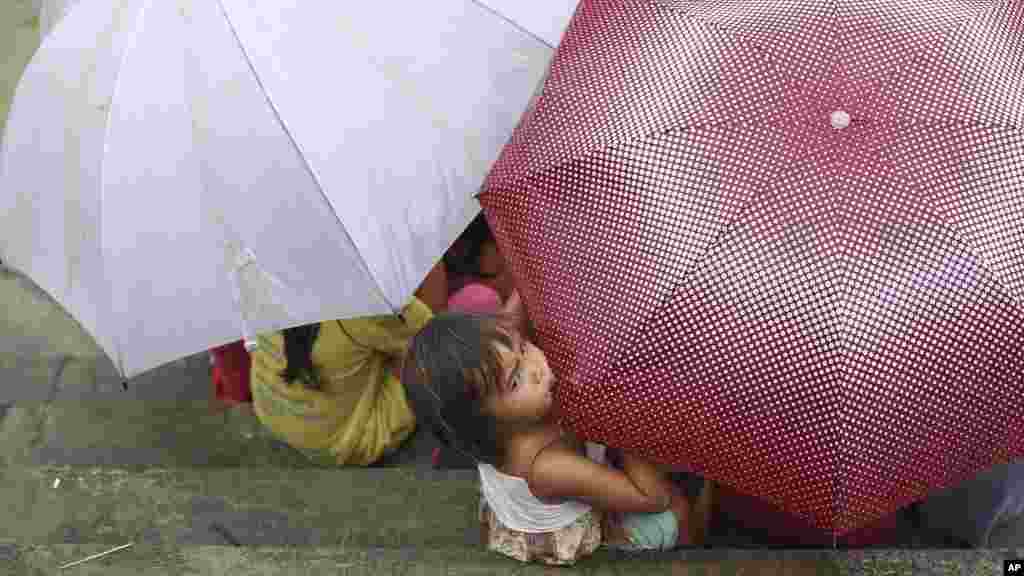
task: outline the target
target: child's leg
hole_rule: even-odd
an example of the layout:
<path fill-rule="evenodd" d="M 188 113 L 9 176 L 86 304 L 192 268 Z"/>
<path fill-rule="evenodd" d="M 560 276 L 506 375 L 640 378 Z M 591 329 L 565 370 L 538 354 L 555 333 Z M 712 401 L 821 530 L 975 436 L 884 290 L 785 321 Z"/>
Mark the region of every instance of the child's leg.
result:
<path fill-rule="evenodd" d="M 674 497 L 670 510 L 674 513 L 677 525 L 677 534 L 676 545 L 684 547 L 694 545 L 701 545 L 693 539 L 693 526 L 691 508 L 689 500 L 684 496 L 678 494 Z"/>
<path fill-rule="evenodd" d="M 631 552 L 645 550 L 669 550 L 689 541 L 687 530 L 681 528 L 680 519 L 685 517 L 678 514 L 675 510 L 671 509 L 658 513 L 632 513 L 620 515 L 617 524 L 613 524 L 607 534 L 605 543 L 608 547 Z"/>
<path fill-rule="evenodd" d="M 688 499 L 690 505 L 688 519 L 688 530 L 690 541 L 690 546 L 702 546 L 706 544 L 707 537 L 714 514 L 715 502 L 715 486 L 713 482 L 690 473 L 677 471 L 670 474 L 674 487 Z"/>
<path fill-rule="evenodd" d="M 715 504 L 715 485 L 711 480 L 705 479 L 700 493 L 692 509 L 689 520 L 690 522 L 689 531 L 692 544 L 696 546 L 704 546 L 706 542 L 714 512 Z"/>
<path fill-rule="evenodd" d="M 670 548 L 674 546 L 704 546 L 713 510 L 713 483 L 705 479 L 699 494 L 689 498 L 686 488 L 669 474 L 666 468 L 666 476 L 671 484 L 674 495 L 669 511 L 657 514 L 640 514 L 608 515 L 608 521 L 605 532 L 605 543 L 612 548 L 637 549 L 637 543 L 644 542 L 639 548 L 648 548 L 652 546 L 662 549 Z M 622 470 L 622 455 L 621 450 L 609 448 L 606 454 L 609 465 Z M 674 524 L 674 539 L 670 542 L 664 540 L 668 537 L 668 524 Z"/>
<path fill-rule="evenodd" d="M 606 512 L 602 519 L 602 541 L 607 547 L 620 549 L 628 547 L 630 543 L 629 535 L 622 522 L 622 515 L 617 513 Z"/>

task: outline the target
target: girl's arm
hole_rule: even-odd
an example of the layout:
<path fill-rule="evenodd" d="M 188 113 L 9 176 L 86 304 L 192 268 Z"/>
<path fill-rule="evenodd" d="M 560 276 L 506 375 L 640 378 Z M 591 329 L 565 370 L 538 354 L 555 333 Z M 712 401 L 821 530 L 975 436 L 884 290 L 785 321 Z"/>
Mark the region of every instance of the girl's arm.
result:
<path fill-rule="evenodd" d="M 675 493 L 674 487 L 663 472 L 648 460 L 628 453 L 622 453 L 622 462 L 624 471 L 637 487 L 647 494 L 652 494 L 662 497 L 673 497 Z"/>
<path fill-rule="evenodd" d="M 558 498 L 583 501 L 605 511 L 625 513 L 649 513 L 665 511 L 671 504 L 671 495 L 657 490 L 648 493 L 640 487 L 623 472 L 601 464 L 596 463 L 568 448 L 560 446 L 551 446 L 540 453 L 534 462 L 527 480 L 532 493 L 539 498 Z"/>

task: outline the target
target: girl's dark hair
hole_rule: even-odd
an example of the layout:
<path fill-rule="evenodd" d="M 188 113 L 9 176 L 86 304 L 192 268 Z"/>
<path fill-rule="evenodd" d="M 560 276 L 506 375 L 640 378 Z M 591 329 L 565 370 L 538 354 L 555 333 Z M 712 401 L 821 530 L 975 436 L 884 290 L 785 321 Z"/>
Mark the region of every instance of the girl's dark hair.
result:
<path fill-rule="evenodd" d="M 496 242 L 493 234 L 482 211 L 469 225 L 454 243 L 451 248 L 444 256 L 444 262 L 450 274 L 456 276 L 480 276 L 480 255 L 485 244 Z"/>
<path fill-rule="evenodd" d="M 411 341 L 402 372 L 402 380 L 416 412 L 418 422 L 428 426 L 443 445 L 456 448 L 477 460 L 497 465 L 502 457 L 497 435 L 495 418 L 484 411 L 484 400 L 497 389 L 497 383 L 501 376 L 501 367 L 495 345 L 499 342 L 512 349 L 510 337 L 500 330 L 497 317 L 449 312 L 434 317 Z"/>
<path fill-rule="evenodd" d="M 283 333 L 285 358 L 287 363 L 285 369 L 279 374 L 286 383 L 291 384 L 297 380 L 307 388 L 317 390 L 321 389 L 321 385 L 318 371 L 312 360 L 312 351 L 320 330 L 320 324 L 316 323 L 285 329 Z"/>

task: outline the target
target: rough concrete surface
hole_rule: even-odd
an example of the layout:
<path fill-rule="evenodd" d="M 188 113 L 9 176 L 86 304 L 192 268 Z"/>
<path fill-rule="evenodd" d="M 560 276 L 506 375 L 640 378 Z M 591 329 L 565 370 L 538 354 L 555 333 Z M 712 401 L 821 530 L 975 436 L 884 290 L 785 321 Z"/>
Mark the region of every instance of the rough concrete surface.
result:
<path fill-rule="evenodd" d="M 993 550 L 935 550 L 921 551 L 895 549 L 891 550 L 847 551 L 834 554 L 842 575 L 860 576 L 1003 576 L 1003 563 L 1005 559 L 1020 558 L 1023 551 Z"/>
<path fill-rule="evenodd" d="M 0 300 L 4 307 L 4 314 L 0 315 L 0 353 L 5 355 L 92 358 L 103 355 L 93 340 L 65 310 L 30 280 L 8 268 L 0 266 Z"/>
<path fill-rule="evenodd" d="M 353 545 L 363 547 L 454 547 L 471 548 L 479 546 L 479 526 L 475 518 L 478 492 L 473 471 L 417 471 L 404 468 L 343 470 L 293 470 L 273 468 L 191 469 L 186 468 L 123 470 L 108 468 L 47 467 L 29 468 L 17 466 L 0 469 L 0 510 L 5 510 L 6 522 L 0 523 L 0 539 L 26 544 L 93 543 L 114 544 L 140 538 L 155 544 L 220 545 L 236 541 L 245 546 L 326 546 Z"/>
<path fill-rule="evenodd" d="M 750 575 L 829 576 L 841 574 L 834 562 L 819 555 L 797 554 L 786 557 L 762 555 L 690 554 L 683 553 L 657 558 L 651 556 L 617 557 L 603 551 L 573 567 L 550 567 L 522 564 L 478 550 L 417 549 L 413 550 L 334 548 L 246 548 L 203 546 L 189 547 L 160 547 L 138 545 L 76 567 L 73 574 L 110 576 L 179 574 L 198 575 L 274 575 L 278 574 L 350 576 L 365 575 L 487 575 L 491 574 L 593 576 L 631 575 L 720 576 Z M 111 547 L 71 545 L 32 546 L 8 545 L 6 554 L 14 568 L 11 576 L 32 576 L 55 573 L 60 565 L 106 551 Z"/>
<path fill-rule="evenodd" d="M 513 574 L 526 576 L 552 574 L 577 576 L 590 575 L 757 576 L 998 576 L 1002 574 L 1002 562 L 1010 553 L 993 551 L 963 552 L 939 552 L 877 551 L 859 554 L 803 552 L 685 551 L 670 554 L 622 556 L 603 550 L 573 567 L 550 567 L 522 564 L 476 549 L 403 549 L 336 547 L 330 548 L 199 546 L 172 547 L 137 544 L 131 547 L 74 567 L 74 573 L 84 575 L 244 575 L 299 574 L 303 575 L 440 574 L 466 575 Z M 0 561 L 6 561 L 13 576 L 54 574 L 62 565 L 110 550 L 115 546 L 69 544 L 37 546 L 0 543 Z"/>

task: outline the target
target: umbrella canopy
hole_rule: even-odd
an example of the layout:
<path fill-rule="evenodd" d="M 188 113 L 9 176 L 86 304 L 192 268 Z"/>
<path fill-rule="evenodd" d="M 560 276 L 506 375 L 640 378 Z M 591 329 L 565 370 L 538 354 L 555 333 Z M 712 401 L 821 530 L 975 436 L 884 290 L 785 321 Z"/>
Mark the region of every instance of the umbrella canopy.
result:
<path fill-rule="evenodd" d="M 540 97 L 502 153 L 481 193 L 481 202 L 522 288 L 542 342 L 560 379 L 558 394 L 568 424 L 584 436 L 638 451 L 754 494 L 840 536 L 938 488 L 953 484 L 994 463 L 1024 454 L 1024 100 L 1024 1 L 906 2 L 888 0 L 691 2 L 593 0 L 582 3 L 562 40 Z"/>
<path fill-rule="evenodd" d="M 554 51 L 549 43 L 566 24 L 573 2 L 519 5 L 510 16 L 472 0 L 442 0 L 397 6 L 380 2 L 248 2 L 240 0 L 79 0 L 49 34 L 26 71 L 16 93 L 0 159 L 0 259 L 23 272 L 51 294 L 89 331 L 126 377 L 182 356 L 262 332 L 319 320 L 392 312 L 403 306 L 432 265 L 480 209 L 473 197 L 537 86 Z M 540 34 L 523 27 L 546 22 Z"/>

